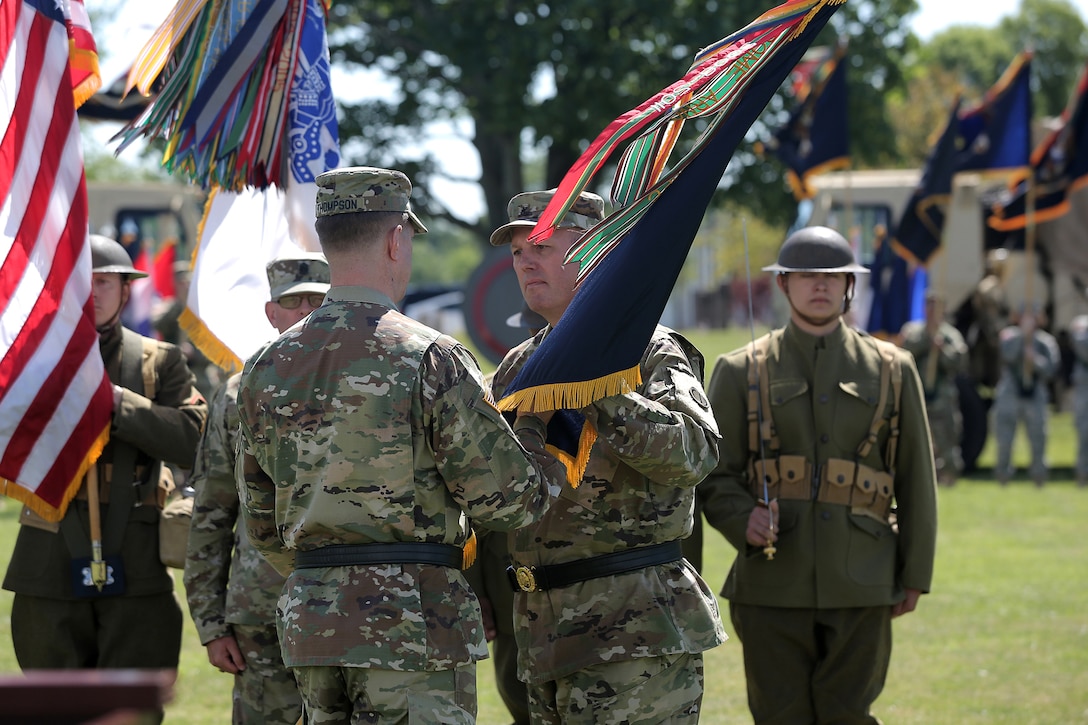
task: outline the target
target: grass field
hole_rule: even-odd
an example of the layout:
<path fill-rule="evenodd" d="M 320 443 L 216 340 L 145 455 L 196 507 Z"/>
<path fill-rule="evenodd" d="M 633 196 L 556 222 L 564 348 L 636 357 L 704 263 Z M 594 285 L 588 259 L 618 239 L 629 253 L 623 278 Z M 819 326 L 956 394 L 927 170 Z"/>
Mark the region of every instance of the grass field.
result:
<path fill-rule="evenodd" d="M 981 474 L 940 491 L 939 545 L 933 593 L 923 597 L 917 611 L 894 622 L 895 646 L 889 682 L 875 709 L 886 723 L 1051 725 L 1088 722 L 1088 540 L 1084 533 L 1088 519 L 1088 490 L 1075 488 L 1066 476 L 1039 490 L 1020 477 L 1004 489 Z M 165 721 L 181 725 L 226 724 L 230 718 L 230 678 L 214 670 L 207 662 L 191 622 L 186 623 L 179 680 Z M 748 721 L 739 642 L 733 639 L 706 655 L 706 691 L 703 723 L 736 723 Z M 1067 470 L 1076 455 L 1072 425 L 1067 412 L 1053 417 L 1048 450 L 1052 464 Z M 719 590 L 735 552 L 715 531 L 707 531 L 704 576 L 715 590 Z M 479 666 L 480 724 L 500 725 L 509 721 L 494 688 L 490 661 Z M 0 592 L 0 673 L 19 672 L 10 641 L 11 592 Z M 19 506 L 12 500 L 0 498 L 0 562 L 6 562 L 14 543 Z M 717 354 L 744 342 L 748 335 L 735 332 L 690 335 L 711 363 Z M 1018 439 L 1013 459 L 1021 466 L 1027 465 L 1026 445 Z M 992 464 L 992 443 L 979 458 L 982 467 Z"/>

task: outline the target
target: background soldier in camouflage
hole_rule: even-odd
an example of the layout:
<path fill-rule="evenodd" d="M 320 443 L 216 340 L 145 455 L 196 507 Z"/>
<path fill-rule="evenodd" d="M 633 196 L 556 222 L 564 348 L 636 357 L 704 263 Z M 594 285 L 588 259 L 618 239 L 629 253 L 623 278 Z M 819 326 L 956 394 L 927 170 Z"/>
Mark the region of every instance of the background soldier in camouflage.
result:
<path fill-rule="evenodd" d="M 117 668 L 178 668 L 183 616 L 174 594 L 174 580 L 159 559 L 158 527 L 163 495 L 160 472 L 164 461 L 187 467 L 191 465 L 208 408 L 178 347 L 141 336 L 122 327 L 119 316 L 130 295 L 130 279 L 148 276 L 136 270 L 123 247 L 113 239 L 91 234 L 94 312 L 105 369 L 114 385 L 114 407 L 109 442 L 97 464 L 104 552 L 108 563 L 116 555 L 114 584 L 108 584 L 100 593 L 92 583 L 73 578 L 73 560 L 91 556 L 87 485 L 83 484 L 59 525 L 46 522 L 25 507 L 20 518 L 21 527 L 2 587 L 15 593 L 11 615 L 13 644 L 21 669 Z"/>
<path fill-rule="evenodd" d="M 920 380 L 910 354 L 845 325 L 856 274 L 862 272 L 845 237 L 826 227 L 811 227 L 794 232 L 784 243 L 772 271 L 791 308 L 789 325 L 717 360 L 708 389 L 722 435 L 721 464 L 701 486 L 708 523 L 719 529 L 738 552 L 722 593 L 730 602 L 731 619 L 742 642 L 750 710 L 756 723 L 879 723 L 869 710 L 883 688 L 891 654 L 891 619 L 914 610 L 921 595 L 930 589 L 935 555 L 937 495 L 932 453 Z M 896 525 L 889 520 L 893 500 L 898 506 Z"/>
<path fill-rule="evenodd" d="M 931 291 L 926 294 L 925 320 L 906 323 L 900 333 L 900 346 L 912 353 L 922 381 L 939 484 L 953 485 L 963 470 L 963 461 L 960 444 L 963 432 L 963 426 L 956 377 L 966 373 L 968 350 L 962 336 L 956 328 L 944 319 L 944 300 L 937 292 Z"/>
<path fill-rule="evenodd" d="M 1081 315 L 1074 318 L 1070 326 L 1070 339 L 1074 357 L 1073 380 L 1073 398 L 1074 420 L 1078 438 L 1078 444 L 1075 473 L 1078 486 L 1088 486 L 1088 315 Z"/>
<path fill-rule="evenodd" d="M 278 608 L 284 662 L 295 670 L 310 723 L 411 722 L 472 723 L 476 713 L 475 662 L 487 656 L 479 604 L 461 571 L 469 521 L 504 530 L 534 522 L 551 501 L 547 478 L 536 461 L 556 463 L 543 449 L 548 416 L 520 416 L 511 428 L 489 399 L 477 362 L 460 343 L 401 314 L 392 300 L 403 297 L 411 272 L 412 236 L 427 231 L 409 207 L 411 185 L 402 172 L 358 166 L 319 175 L 316 230 L 330 265 L 332 285 L 322 307 L 247 361 L 238 398 L 244 449 L 238 472 L 243 515 L 250 541 L 287 579 Z"/>
<path fill-rule="evenodd" d="M 237 402 L 240 373 L 229 378 L 213 398 L 191 479 L 195 494 L 184 577 L 190 612 L 212 665 L 235 676 L 233 692 L 233 723 L 294 725 L 302 713 L 302 703 L 293 674 L 284 666 L 276 626 L 276 605 L 284 580 L 253 548 L 238 521 L 238 492 L 234 475 L 239 435 Z M 264 305 L 270 323 L 282 334 L 318 307 L 329 287 L 329 266 L 321 254 L 301 254 L 272 261 L 266 269 L 272 299 Z"/>
<path fill-rule="evenodd" d="M 1000 350 L 1001 372 L 995 392 L 994 413 L 995 437 L 997 446 L 996 477 L 1002 485 L 1007 484 L 1013 473 L 1012 450 L 1017 423 L 1023 420 L 1031 450 L 1030 476 L 1037 486 L 1043 486 L 1047 478 L 1048 468 L 1045 451 L 1049 413 L 1049 385 L 1060 368 L 1060 352 L 1055 338 L 1040 327 L 1043 316 L 1031 310 L 1021 311 L 1013 324 L 1004 328 L 1000 335 Z M 1025 346 L 1025 340 L 1032 341 Z"/>
<path fill-rule="evenodd" d="M 531 718 L 534 723 L 622 723 L 697 722 L 703 690 L 702 652 L 723 642 L 725 635 L 712 592 L 682 555 L 679 542 L 692 532 L 695 487 L 718 461 L 718 434 L 702 386 L 702 356 L 680 335 L 659 325 L 640 362 L 642 384 L 635 391 L 605 398 L 580 411 L 598 433 L 583 478 L 572 486 L 561 472 L 561 496 L 539 522 L 514 532 L 510 551 L 526 585 L 514 597 L 520 678 L 528 683 Z M 497 400 L 573 300 L 577 265 L 563 265 L 564 254 L 583 232 L 603 217 L 603 199 L 583 192 L 550 238 L 537 245 L 527 243 L 528 234 L 554 194 L 553 190 L 518 194 L 509 202 L 509 222 L 492 233 L 492 245 L 511 245 L 515 271 L 525 300 L 550 326 L 509 353 L 496 372 L 493 390 Z M 583 580 L 540 591 L 560 564 Z M 620 565 L 592 568 L 604 554 L 619 558 Z M 533 567 L 535 584 L 523 577 Z"/>

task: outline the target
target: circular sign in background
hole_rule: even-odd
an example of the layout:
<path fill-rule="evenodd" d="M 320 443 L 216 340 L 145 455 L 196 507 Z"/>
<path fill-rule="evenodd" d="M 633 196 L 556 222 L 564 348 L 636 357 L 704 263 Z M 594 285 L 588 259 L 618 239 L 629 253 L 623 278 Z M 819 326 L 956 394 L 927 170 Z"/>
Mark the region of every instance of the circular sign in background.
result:
<path fill-rule="evenodd" d="M 466 329 L 477 350 L 494 364 L 500 363 L 507 352 L 528 337 L 527 329 L 519 327 L 509 327 L 507 320 L 522 309 L 523 300 L 513 267 L 511 254 L 506 246 L 488 250 L 483 260 L 470 277 L 467 284 L 463 307 Z"/>

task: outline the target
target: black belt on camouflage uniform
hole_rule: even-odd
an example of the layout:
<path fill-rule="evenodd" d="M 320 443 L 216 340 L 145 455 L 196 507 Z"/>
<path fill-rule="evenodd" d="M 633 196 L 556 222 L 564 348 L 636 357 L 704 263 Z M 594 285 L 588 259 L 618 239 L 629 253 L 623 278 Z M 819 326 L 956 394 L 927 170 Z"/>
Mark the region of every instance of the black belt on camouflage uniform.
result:
<path fill-rule="evenodd" d="M 355 545 L 332 545 L 312 550 L 295 552 L 295 569 L 363 565 L 398 564 L 421 564 L 443 566 L 460 569 L 463 562 L 462 548 L 453 545 L 427 542 L 398 542 L 396 543 L 375 543 Z"/>
<path fill-rule="evenodd" d="M 559 588 L 596 578 L 630 572 L 652 566 L 672 563 L 682 559 L 683 555 L 680 540 L 626 550 L 559 564 L 543 566 L 511 566 L 506 570 L 514 591 L 534 592 Z"/>

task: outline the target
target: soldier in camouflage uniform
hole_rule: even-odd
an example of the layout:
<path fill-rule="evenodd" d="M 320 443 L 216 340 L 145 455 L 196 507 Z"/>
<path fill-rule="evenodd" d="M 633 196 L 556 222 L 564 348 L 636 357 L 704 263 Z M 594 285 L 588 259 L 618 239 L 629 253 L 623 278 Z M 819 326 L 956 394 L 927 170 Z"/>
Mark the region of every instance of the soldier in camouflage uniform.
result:
<path fill-rule="evenodd" d="M 900 333 L 900 346 L 912 353 L 923 384 L 926 407 L 934 451 L 938 483 L 953 485 L 964 468 L 960 444 L 963 432 L 963 426 L 956 377 L 966 372 L 968 350 L 962 336 L 956 328 L 944 319 L 944 300 L 936 291 L 929 291 L 926 297 L 925 320 L 906 322 Z"/>
<path fill-rule="evenodd" d="M 1013 473 L 1012 451 L 1016 428 L 1020 420 L 1024 422 L 1031 451 L 1030 476 L 1037 486 L 1043 486 L 1047 478 L 1048 468 L 1045 453 L 1049 412 L 1049 385 L 1060 369 L 1060 352 L 1055 338 L 1039 327 L 1042 316 L 1030 310 L 1021 312 L 1014 324 L 1005 327 L 1000 334 L 1000 350 L 1001 372 L 996 389 L 993 409 L 997 455 L 994 474 L 1002 485 L 1006 485 Z M 1031 339 L 1031 345 L 1025 345 L 1025 339 Z"/>
<path fill-rule="evenodd" d="M 113 383 L 114 405 L 109 443 L 96 464 L 105 558 L 110 567 L 110 577 L 101 591 L 79 572 L 77 561 L 91 556 L 87 482 L 82 485 L 60 524 L 50 524 L 25 507 L 20 518 L 21 527 L 2 587 L 15 593 L 11 616 L 11 630 L 16 656 L 22 669 L 117 668 L 177 668 L 182 634 L 182 613 L 175 596 L 173 579 L 159 558 L 159 521 L 163 495 L 162 462 L 188 467 L 192 462 L 208 408 L 182 355 L 175 346 L 138 335 L 122 327 L 119 316 L 129 296 L 130 279 L 147 276 L 135 269 L 122 245 L 112 239 L 91 234 L 94 312 L 105 369 Z"/>
<path fill-rule="evenodd" d="M 722 532 L 738 553 L 721 594 L 730 600 L 731 618 L 743 648 L 749 707 L 756 723 L 879 723 L 869 710 L 883 688 L 891 654 L 892 618 L 912 611 L 931 584 L 935 550 L 937 501 L 934 466 L 921 384 L 910 354 L 849 327 L 842 321 L 851 300 L 856 274 L 862 272 L 845 237 L 823 226 L 796 231 L 784 243 L 772 271 L 792 310 L 789 324 L 716 361 L 708 391 L 722 435 L 721 463 L 701 486 L 707 521 Z M 892 522 L 892 502 L 899 507 Z"/>
<path fill-rule="evenodd" d="M 283 663 L 276 627 L 276 605 L 284 580 L 252 547 L 238 521 L 238 492 L 234 475 L 239 435 L 237 396 L 241 374 L 230 377 L 214 396 L 191 479 L 195 494 L 184 577 L 190 611 L 211 664 L 224 672 L 235 675 L 233 694 L 233 723 L 294 725 L 302 713 L 302 704 L 293 674 Z M 266 269 L 272 299 L 264 305 L 270 323 L 282 334 L 318 307 L 329 287 L 329 267 L 323 255 L 302 253 L 270 262 Z"/>
<path fill-rule="evenodd" d="M 532 723 L 620 723 L 697 722 L 703 693 L 702 652 L 726 640 L 714 595 L 682 555 L 680 542 L 692 532 L 695 487 L 718 461 L 718 434 L 702 385 L 702 356 L 680 334 L 659 325 L 640 362 L 642 384 L 630 392 L 601 399 L 580 411 L 597 433 L 583 477 L 570 483 L 562 472 L 560 497 L 539 522 L 516 531 L 511 538 L 515 592 L 514 613 L 520 676 L 527 684 Z M 583 192 L 549 239 L 535 245 L 527 242 L 528 234 L 555 192 L 551 191 L 518 193 L 509 203 L 509 222 L 491 234 L 492 245 L 510 244 L 515 270 L 526 303 L 550 323 L 541 333 L 510 351 L 495 373 L 493 391 L 497 400 L 556 324 L 573 298 L 578 265 L 562 265 L 565 253 L 584 231 L 603 218 L 603 199 Z"/>
<path fill-rule="evenodd" d="M 557 463 L 543 448 L 548 416 L 520 415 L 510 427 L 492 403 L 476 361 L 460 343 L 401 314 L 392 300 L 403 297 L 411 272 L 412 236 L 427 231 L 408 205 L 412 185 L 400 171 L 354 166 L 319 175 L 316 230 L 330 266 L 332 284 L 323 306 L 246 362 L 238 398 L 244 449 L 238 472 L 243 517 L 251 542 L 287 580 L 277 609 L 284 662 L 294 669 L 310 723 L 411 722 L 472 723 L 477 715 L 475 662 L 488 656 L 479 604 L 461 571 L 471 552 L 461 551 L 470 540 L 469 522 L 506 530 L 535 521 L 553 499 L 542 465 Z"/>
<path fill-rule="evenodd" d="M 1077 485 L 1081 487 L 1088 486 L 1088 315 L 1079 315 L 1072 320 L 1070 327 L 1070 339 L 1074 357 L 1073 380 L 1073 398 L 1074 420 L 1078 438 L 1078 445 L 1075 472 Z"/>

